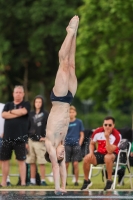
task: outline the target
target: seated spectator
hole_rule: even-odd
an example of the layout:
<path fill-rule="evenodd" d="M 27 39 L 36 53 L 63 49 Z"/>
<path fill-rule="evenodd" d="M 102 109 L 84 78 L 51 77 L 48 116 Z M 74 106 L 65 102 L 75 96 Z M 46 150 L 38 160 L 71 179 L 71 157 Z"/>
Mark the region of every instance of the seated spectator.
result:
<path fill-rule="evenodd" d="M 65 144 L 66 160 L 66 168 L 68 173 L 69 162 L 71 162 L 73 163 L 75 178 L 75 186 L 78 186 L 78 181 L 79 171 L 78 162 L 82 160 L 82 157 L 81 146 L 83 142 L 84 138 L 84 129 L 83 124 L 81 120 L 76 118 L 77 112 L 76 113 L 76 108 L 74 106 L 70 106 L 70 110 L 69 113 L 70 117 L 70 121 L 67 133 L 65 140 Z"/>
<path fill-rule="evenodd" d="M 84 182 L 82 187 L 81 190 L 85 190 L 91 186 L 92 184 L 91 180 L 88 179 L 90 168 L 90 164 L 96 165 L 105 163 L 107 171 L 108 179 L 105 187 L 104 190 L 108 190 L 112 188 L 113 181 L 112 180 L 113 162 L 117 159 L 117 155 L 119 151 L 118 144 L 119 146 L 120 140 L 120 133 L 114 128 L 115 126 L 115 120 L 113 117 L 109 116 L 105 118 L 103 123 L 103 127 L 97 128 L 93 133 L 91 137 L 91 141 L 89 147 L 89 154 L 87 154 L 84 158 L 83 164 L 84 178 Z M 97 143 L 98 147 L 97 145 L 97 151 L 95 151 L 96 145 Z"/>
<path fill-rule="evenodd" d="M 45 165 L 47 161 L 45 160 L 44 156 L 46 152 L 46 148 L 45 147 L 44 142 L 40 141 L 41 138 L 45 138 L 46 130 L 45 132 L 48 117 L 48 113 L 44 110 L 44 101 L 42 96 L 40 95 L 39 95 L 35 97 L 34 102 L 34 111 L 32 111 L 30 112 L 29 123 L 29 129 L 28 134 L 29 132 L 29 138 L 27 146 L 27 152 L 28 152 L 27 156 L 26 163 L 30 164 L 30 173 L 31 175 L 30 180 L 30 184 L 35 185 L 36 183 L 36 162 L 37 162 L 40 168 L 41 181 L 41 185 L 42 185 L 46 186 L 47 184 L 45 180 Z"/>

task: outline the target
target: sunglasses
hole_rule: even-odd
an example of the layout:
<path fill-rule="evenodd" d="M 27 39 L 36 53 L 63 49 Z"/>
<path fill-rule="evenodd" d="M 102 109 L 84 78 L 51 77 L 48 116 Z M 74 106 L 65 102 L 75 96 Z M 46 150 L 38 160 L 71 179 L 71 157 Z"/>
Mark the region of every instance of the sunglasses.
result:
<path fill-rule="evenodd" d="M 112 127 L 112 124 L 104 124 L 105 127 L 110 126 L 108 127 Z"/>

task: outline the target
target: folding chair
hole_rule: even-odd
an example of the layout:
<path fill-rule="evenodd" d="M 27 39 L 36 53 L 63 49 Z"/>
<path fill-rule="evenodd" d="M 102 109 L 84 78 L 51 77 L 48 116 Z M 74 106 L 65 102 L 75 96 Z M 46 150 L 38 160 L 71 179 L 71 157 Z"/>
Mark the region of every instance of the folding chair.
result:
<path fill-rule="evenodd" d="M 90 178 L 98 175 L 99 175 L 100 172 L 103 171 L 104 177 L 104 183 L 106 183 L 106 175 L 105 168 L 104 164 L 101 164 L 97 166 L 95 166 L 92 164 L 91 163 L 90 168 L 89 177 L 87 178 L 92 179 Z M 94 169 L 98 170 L 94 175 L 93 170 Z"/>
<path fill-rule="evenodd" d="M 118 172 L 119 166 L 120 166 L 122 165 L 127 167 L 128 175 L 124 175 L 123 179 L 125 177 L 126 177 L 130 179 L 130 183 L 131 189 L 133 188 L 132 183 L 132 175 L 130 166 L 129 157 L 131 149 L 131 142 L 128 142 L 129 146 L 128 145 L 128 149 L 122 150 L 120 150 L 118 154 L 117 161 L 118 162 L 114 163 L 115 167 L 115 171 L 113 185 L 112 189 L 115 189 L 117 174 L 117 170 Z M 125 156 L 125 162 L 122 162 L 121 160 L 121 156 L 124 152 Z"/>

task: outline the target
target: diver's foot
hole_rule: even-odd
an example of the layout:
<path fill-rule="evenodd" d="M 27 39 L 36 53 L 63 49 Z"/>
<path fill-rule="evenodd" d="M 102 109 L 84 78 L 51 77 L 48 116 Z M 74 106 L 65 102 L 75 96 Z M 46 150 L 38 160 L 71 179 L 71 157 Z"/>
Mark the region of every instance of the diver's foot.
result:
<path fill-rule="evenodd" d="M 79 17 L 77 15 L 78 19 L 75 31 L 75 37 L 77 34 L 77 32 L 79 24 Z"/>
<path fill-rule="evenodd" d="M 61 190 L 64 192 L 62 193 L 67 193 L 66 189 L 61 188 Z"/>
<path fill-rule="evenodd" d="M 68 27 L 66 28 L 67 32 L 72 32 L 74 34 L 78 33 L 77 32 L 79 21 L 79 17 L 75 15 L 70 21 Z"/>
<path fill-rule="evenodd" d="M 67 192 L 66 191 L 65 189 L 64 189 L 60 189 L 55 191 L 55 195 L 62 195 Z"/>

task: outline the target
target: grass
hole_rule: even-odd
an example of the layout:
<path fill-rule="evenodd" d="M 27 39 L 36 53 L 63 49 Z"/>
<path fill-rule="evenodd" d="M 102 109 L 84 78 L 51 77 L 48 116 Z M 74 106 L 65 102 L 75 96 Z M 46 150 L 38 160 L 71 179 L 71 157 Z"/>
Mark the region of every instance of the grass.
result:
<path fill-rule="evenodd" d="M 74 183 L 72 183 L 72 177 L 67 176 L 67 184 L 66 189 L 80 189 L 82 185 L 83 181 L 83 175 L 82 162 L 80 162 L 79 165 L 79 175 L 80 173 L 79 180 L 79 186 L 74 186 Z M 93 183 L 93 185 L 89 188 L 92 189 L 103 189 L 105 186 L 104 181 L 103 183 L 102 178 L 101 171 L 97 176 L 93 176 L 91 179 L 91 180 Z M 10 174 L 19 174 L 17 161 L 15 159 L 14 153 L 11 161 L 10 164 Z M 49 186 L 27 186 L 22 188 L 33 189 L 54 189 L 54 185 L 53 181 L 52 183 L 48 181 L 47 177 L 46 176 L 46 181 L 48 185 Z M 14 189 L 18 189 L 23 187 L 20 186 L 16 186 L 16 185 L 18 181 L 18 177 L 16 176 L 10 176 L 11 184 L 14 185 L 9 188 Z M 130 189 L 130 185 L 129 178 L 125 178 L 124 181 L 125 184 L 123 186 L 119 187 L 116 186 L 116 189 Z M 51 172 L 51 165 L 52 164 L 48 163 L 44 166 L 46 166 L 46 174 L 50 174 Z M 72 174 L 72 166 L 70 162 L 68 174 Z M 97 173 L 96 169 L 95 171 L 94 169 L 94 173 Z M 0 168 L 0 174 L 2 173 Z M 1 180 L 2 176 L 1 178 L 0 176 L 0 182 Z"/>

